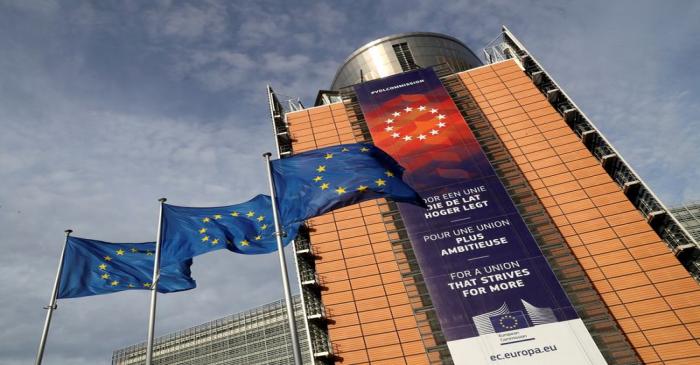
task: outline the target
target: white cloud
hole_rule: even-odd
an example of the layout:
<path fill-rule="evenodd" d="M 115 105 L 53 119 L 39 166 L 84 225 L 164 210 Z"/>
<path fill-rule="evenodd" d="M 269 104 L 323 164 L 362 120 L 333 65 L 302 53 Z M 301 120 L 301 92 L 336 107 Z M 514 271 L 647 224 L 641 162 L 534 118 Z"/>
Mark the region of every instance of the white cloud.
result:
<path fill-rule="evenodd" d="M 54 0 L 17 0 L 13 1 L 9 1 L 6 5 L 10 8 L 14 7 L 34 14 L 38 14 L 44 16 L 50 16 L 55 14 L 58 10 L 60 6 L 58 1 Z"/>
<path fill-rule="evenodd" d="M 30 53 L 18 51 L 3 61 L 10 72 L 2 76 L 0 95 L 2 133 L 0 137 L 0 227 L 3 231 L 0 276 L 4 278 L 0 287 L 0 321 L 12 329 L 0 333 L 1 363 L 27 363 L 34 356 L 44 314 L 41 308 L 47 301 L 65 228 L 74 228 L 76 235 L 112 241 L 146 241 L 154 239 L 158 197 L 167 196 L 172 204 L 206 206 L 238 203 L 264 191 L 264 167 L 261 153 L 274 147 L 273 140 L 259 140 L 259 136 L 269 131 L 267 124 L 252 124 L 234 115 L 215 120 L 126 112 L 124 107 L 106 108 L 63 92 L 65 86 Z M 275 255 L 244 257 L 224 252 L 197 259 L 193 271 L 201 287 L 191 292 L 161 296 L 158 334 L 183 328 L 278 298 L 281 294 Z M 107 363 L 113 349 L 145 339 L 145 319 L 148 303 L 146 291 L 62 301 L 55 317 L 46 353 L 46 362 L 68 364 Z M 222 59 L 237 58 L 230 54 L 223 54 Z"/>
<path fill-rule="evenodd" d="M 196 50 L 189 53 L 185 53 L 176 63 L 173 70 L 179 78 L 188 77 L 192 77 L 197 80 L 208 89 L 214 91 L 220 91 L 232 87 L 245 88 L 249 86 L 249 78 L 255 75 L 258 67 L 255 62 L 249 55 L 235 51 L 229 50 Z"/>
<path fill-rule="evenodd" d="M 188 3 L 175 5 L 170 2 L 161 2 L 160 6 L 153 10 L 148 12 L 147 18 L 150 24 L 151 36 L 158 38 L 163 37 L 170 37 L 177 41 L 192 41 L 200 39 L 205 36 L 210 39 L 215 39 L 227 30 L 227 14 L 225 4 L 219 1 L 206 1 L 192 4 Z"/>

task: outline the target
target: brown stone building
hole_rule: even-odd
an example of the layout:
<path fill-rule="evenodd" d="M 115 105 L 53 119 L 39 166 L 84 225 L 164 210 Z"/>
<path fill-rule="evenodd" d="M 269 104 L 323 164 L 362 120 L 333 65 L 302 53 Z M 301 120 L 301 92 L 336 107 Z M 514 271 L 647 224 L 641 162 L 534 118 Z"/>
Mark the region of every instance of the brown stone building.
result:
<path fill-rule="evenodd" d="M 433 67 L 489 159 L 557 277 L 607 362 L 611 364 L 700 364 L 700 287 L 696 281 L 698 274 L 690 264 L 700 251 L 697 244 L 582 112 L 519 41 L 504 27 L 501 36 L 484 50 L 488 64 L 484 65 L 463 43 L 451 37 L 429 33 L 407 33 L 383 38 L 365 45 L 352 54 L 338 72 L 330 90 L 321 91 L 313 108 L 280 100 L 269 87 L 271 111 L 280 157 L 327 146 L 371 140 L 351 85 L 423 67 Z M 448 364 L 453 363 L 423 279 L 395 204 L 381 199 L 347 207 L 308 221 L 307 228 L 294 243 L 312 355 L 318 364 Z"/>

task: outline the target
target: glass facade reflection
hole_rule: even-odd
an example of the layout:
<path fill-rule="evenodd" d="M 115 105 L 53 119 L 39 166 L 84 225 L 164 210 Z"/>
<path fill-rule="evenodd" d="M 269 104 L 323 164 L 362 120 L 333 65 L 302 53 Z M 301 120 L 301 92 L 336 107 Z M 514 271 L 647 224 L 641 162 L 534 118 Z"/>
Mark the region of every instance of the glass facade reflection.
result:
<path fill-rule="evenodd" d="M 160 337 L 155 340 L 153 365 L 196 365 L 200 364 L 237 365 L 259 364 L 263 365 L 290 365 L 294 363 L 284 300 L 279 300 L 268 304 Z M 114 351 L 112 359 L 112 365 L 121 365 L 144 364 L 146 343 L 142 343 Z M 294 302 L 303 362 L 309 364 L 308 338 L 302 318 L 303 314 L 299 297 L 295 295 Z"/>

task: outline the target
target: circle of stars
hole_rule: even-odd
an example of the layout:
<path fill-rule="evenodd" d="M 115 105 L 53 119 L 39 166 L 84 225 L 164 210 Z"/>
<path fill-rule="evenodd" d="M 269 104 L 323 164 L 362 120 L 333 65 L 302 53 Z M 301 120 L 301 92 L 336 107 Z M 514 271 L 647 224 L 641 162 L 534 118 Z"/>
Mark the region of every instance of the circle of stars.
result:
<path fill-rule="evenodd" d="M 240 247 L 245 247 L 250 246 L 251 241 L 261 241 L 263 238 L 263 233 L 271 227 L 263 214 L 256 214 L 255 211 L 250 210 L 245 212 L 232 211 L 227 215 L 236 218 L 246 218 L 257 223 L 259 230 L 257 235 L 251 238 L 247 237 L 239 241 Z M 202 217 L 201 222 L 204 226 L 199 229 L 200 239 L 202 243 L 214 247 L 220 244 L 224 240 L 228 246 L 232 246 L 233 242 L 226 238 L 222 238 L 214 237 L 209 228 L 204 227 L 213 220 L 218 221 L 223 219 L 225 215 L 221 214 L 215 214 L 210 217 Z"/>
<path fill-rule="evenodd" d="M 145 282 L 138 285 L 130 282 L 124 283 L 125 280 L 120 281 L 121 279 L 116 277 L 115 273 L 109 271 L 112 261 L 116 259 L 128 259 L 127 251 L 126 249 L 119 248 L 114 251 L 114 257 L 107 255 L 101 258 L 104 260 L 97 266 L 97 273 L 100 278 L 104 280 L 105 285 L 122 290 L 125 286 L 127 289 L 142 288 L 147 289 L 151 287 L 151 282 Z M 135 254 L 143 254 L 147 256 L 154 256 L 154 252 L 151 250 L 140 250 L 134 247 L 132 247 L 128 252 Z"/>
<path fill-rule="evenodd" d="M 445 119 L 447 119 L 445 115 L 439 113 L 438 109 L 432 108 L 428 109 L 424 104 L 417 107 L 411 107 L 409 106 L 391 113 L 391 117 L 385 120 L 386 128 L 385 126 L 384 131 L 390 134 L 392 138 L 409 142 L 414 140 L 425 141 L 440 134 L 441 130 L 447 126 Z M 410 113 L 416 113 L 425 112 L 425 111 L 429 112 L 434 119 L 434 123 L 432 127 L 429 131 L 417 135 L 405 134 L 401 134 L 394 125 L 397 118 Z"/>
<path fill-rule="evenodd" d="M 517 328 L 518 324 L 519 324 L 517 318 L 511 315 L 507 314 L 499 318 L 499 325 L 506 329 L 513 329 Z"/>

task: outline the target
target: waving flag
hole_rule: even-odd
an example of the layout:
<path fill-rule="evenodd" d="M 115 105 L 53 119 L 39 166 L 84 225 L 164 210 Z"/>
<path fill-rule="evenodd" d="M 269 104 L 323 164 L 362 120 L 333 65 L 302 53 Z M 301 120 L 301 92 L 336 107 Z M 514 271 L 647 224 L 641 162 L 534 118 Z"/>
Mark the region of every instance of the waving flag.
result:
<path fill-rule="evenodd" d="M 70 298 L 104 294 L 133 289 L 151 289 L 153 271 L 155 246 L 155 242 L 141 243 L 112 243 L 70 236 L 66 243 L 66 248 L 57 298 Z M 196 287 L 196 283 L 190 276 L 191 259 L 161 267 L 157 290 L 164 293 L 188 290 Z"/>
<path fill-rule="evenodd" d="M 272 161 L 273 176 L 281 219 L 285 224 L 302 221 L 335 209 L 372 199 L 384 197 L 399 201 L 423 205 L 422 200 L 415 191 L 402 180 L 403 168 L 392 158 L 376 146 L 369 144 L 348 144 L 324 148 L 299 154 L 289 158 Z"/>
<path fill-rule="evenodd" d="M 165 264 L 183 260 L 215 250 L 224 249 L 243 254 L 260 254 L 272 252 L 277 249 L 270 196 L 261 194 L 244 203 L 227 206 L 206 208 L 190 207 L 182 207 L 164 204 L 163 211 L 163 225 L 161 255 L 161 262 Z M 296 237 L 299 224 L 286 225 L 283 240 L 285 245 Z"/>

